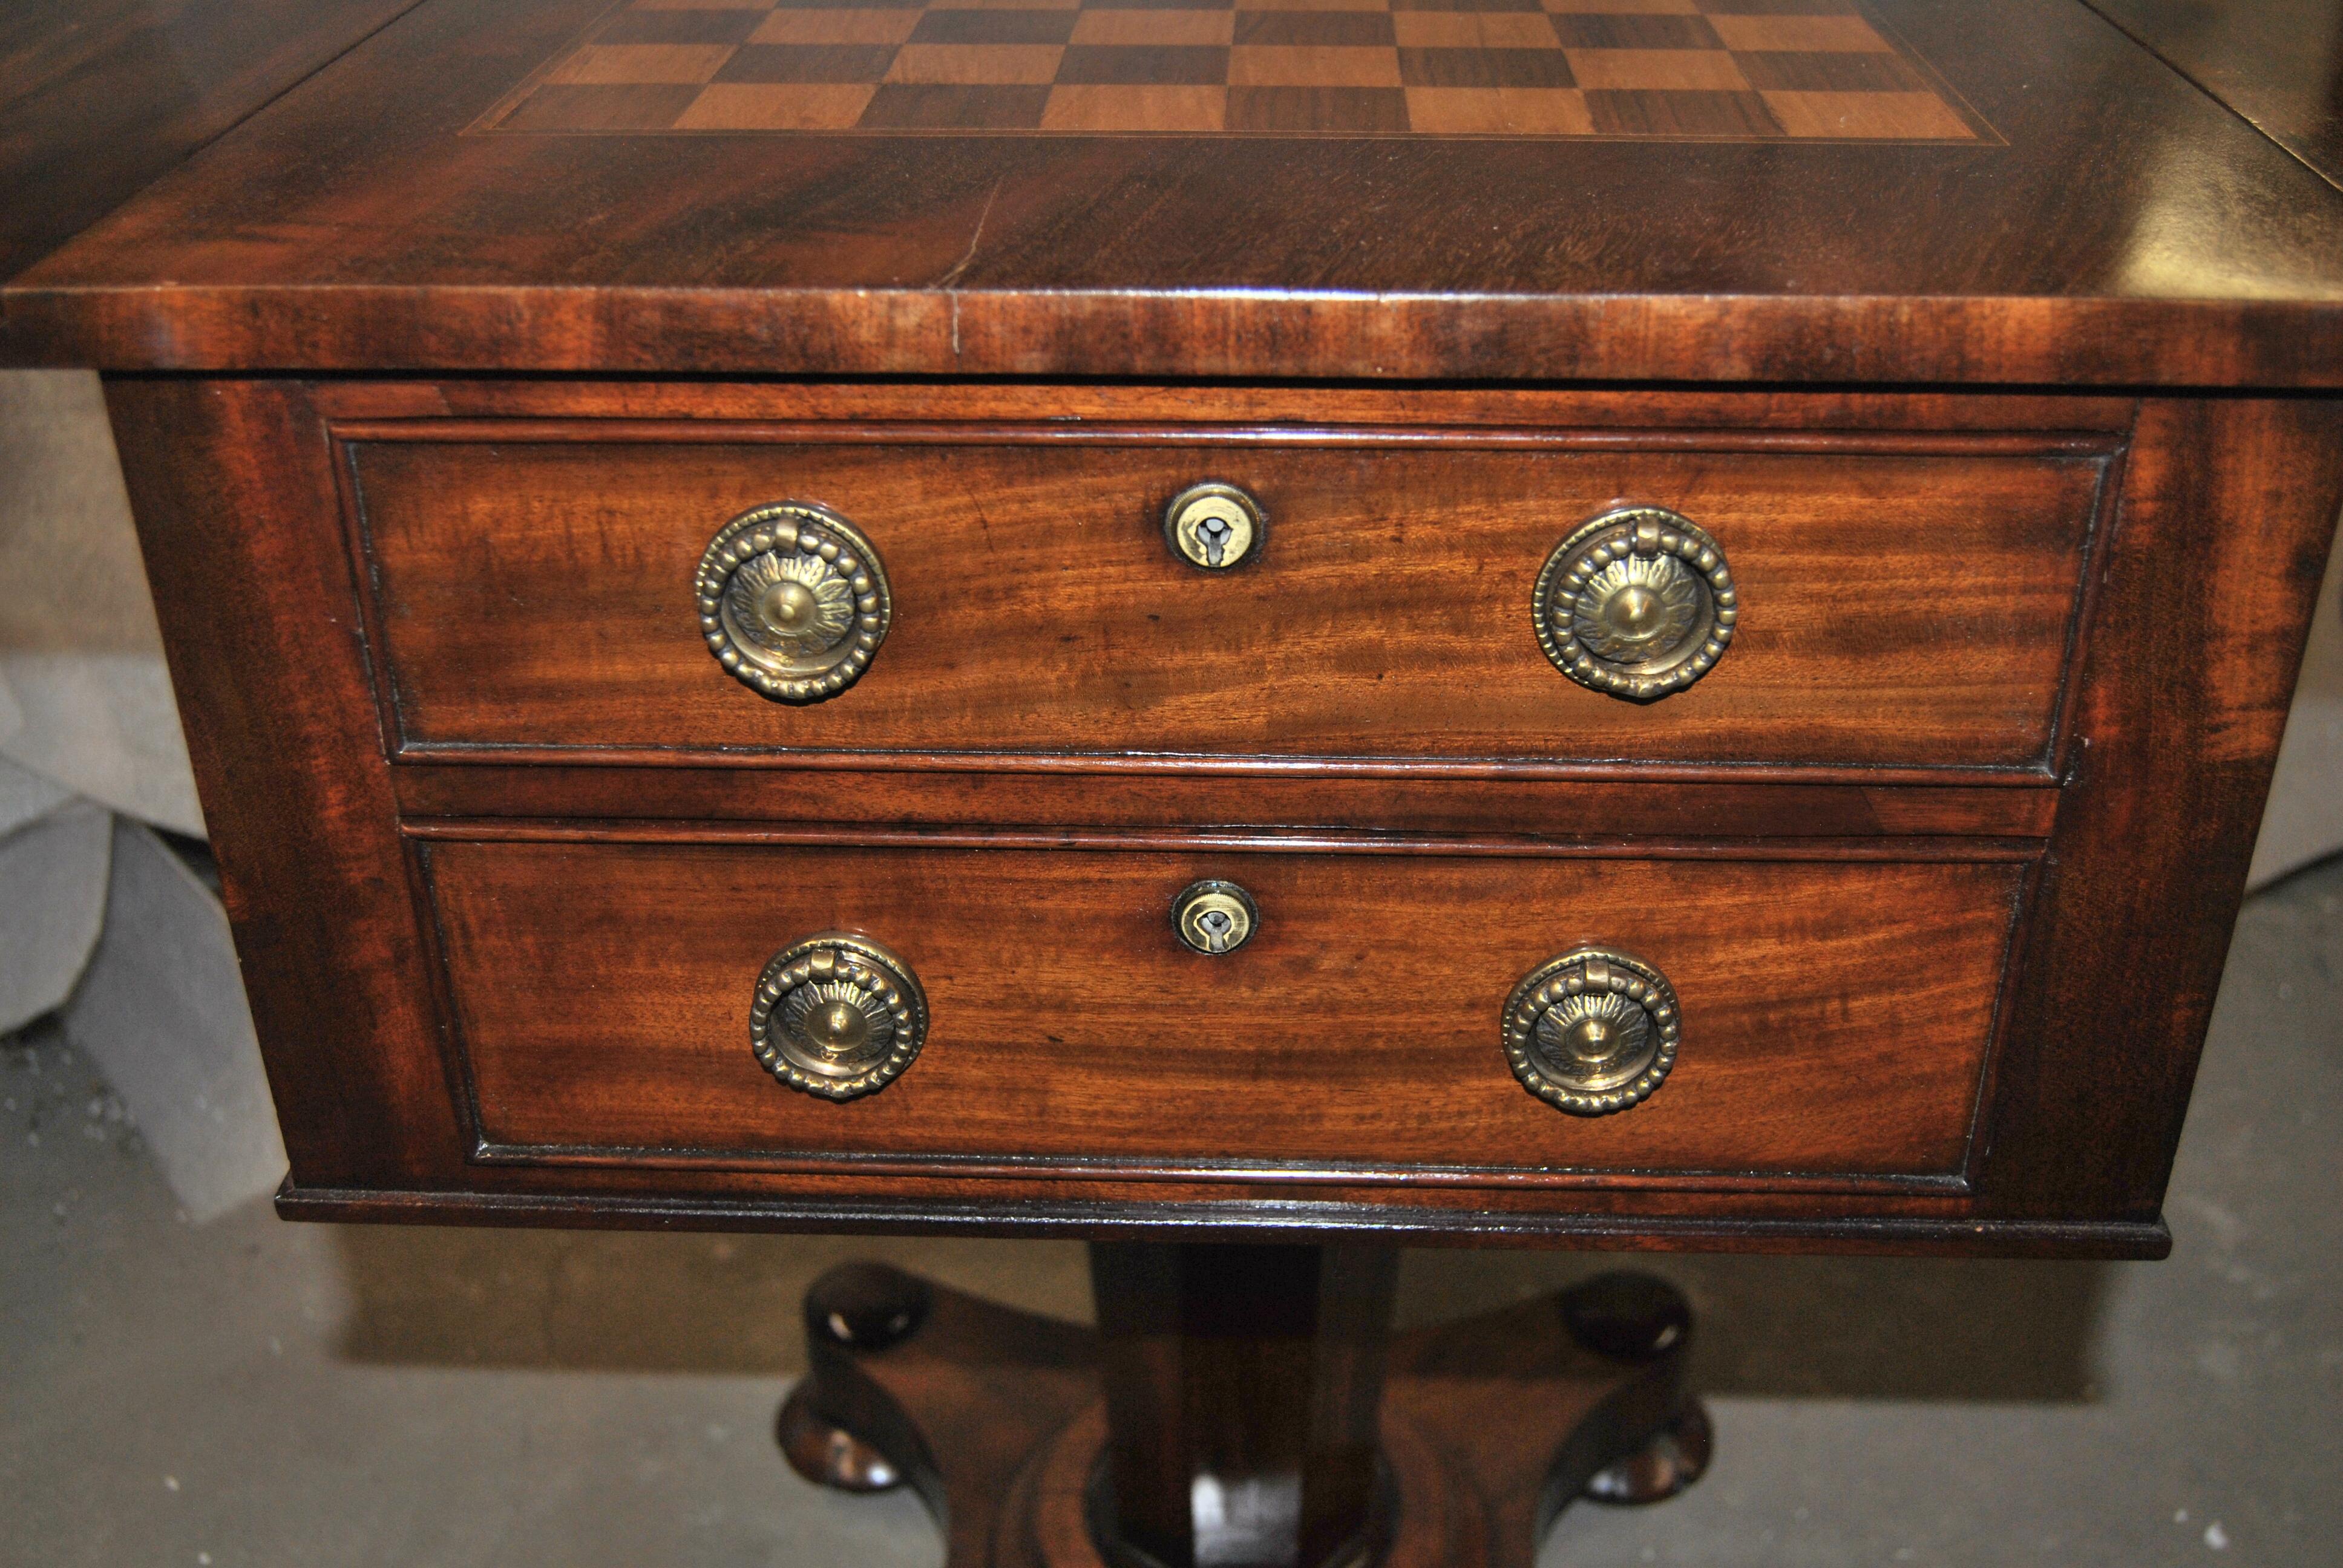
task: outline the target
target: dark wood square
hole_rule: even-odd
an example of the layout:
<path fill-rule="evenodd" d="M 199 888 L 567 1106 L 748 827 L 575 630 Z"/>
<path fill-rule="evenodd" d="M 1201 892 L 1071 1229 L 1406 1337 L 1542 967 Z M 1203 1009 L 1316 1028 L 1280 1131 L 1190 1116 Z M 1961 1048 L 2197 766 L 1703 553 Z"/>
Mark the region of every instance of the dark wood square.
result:
<path fill-rule="evenodd" d="M 1078 13 L 1072 9 L 1045 10 L 930 10 L 920 19 L 910 41 L 916 44 L 1017 44 L 1061 45 L 1070 38 Z"/>
<path fill-rule="evenodd" d="M 1703 16 L 1685 15 L 1609 15 L 1558 14 L 1552 18 L 1558 35 L 1565 47 L 1630 49 L 1678 49 L 1723 48 L 1723 40 Z"/>
<path fill-rule="evenodd" d="M 1228 49 L 1209 45 L 1150 46 L 1091 45 L 1068 45 L 1061 58 L 1055 80 L 1062 84 L 1186 85 L 1220 85 L 1225 82 L 1228 69 Z"/>
<path fill-rule="evenodd" d="M 897 52 L 892 45 L 751 45 L 739 47 L 712 78 L 719 83 L 873 83 L 884 76 Z"/>
<path fill-rule="evenodd" d="M 1409 129 L 1403 89 L 1350 87 L 1235 87 L 1229 89 L 1226 125 L 1232 130 L 1316 133 L 1393 134 Z"/>
<path fill-rule="evenodd" d="M 1408 86 L 1473 87 L 1570 87 L 1576 85 L 1566 55 L 1559 49 L 1403 48 L 1398 51 L 1402 80 Z"/>
<path fill-rule="evenodd" d="M 1396 42 L 1389 12 L 1357 11 L 1295 12 L 1241 10 L 1235 19 L 1234 44 L 1243 45 L 1362 46 L 1391 46 Z"/>

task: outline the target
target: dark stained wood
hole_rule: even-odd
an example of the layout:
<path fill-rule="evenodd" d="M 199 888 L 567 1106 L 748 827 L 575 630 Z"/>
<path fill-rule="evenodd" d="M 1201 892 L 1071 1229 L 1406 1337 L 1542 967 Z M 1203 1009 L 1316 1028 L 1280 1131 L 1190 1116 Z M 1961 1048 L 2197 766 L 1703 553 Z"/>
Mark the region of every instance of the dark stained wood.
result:
<path fill-rule="evenodd" d="M 2146 404 L 2110 551 L 2094 642 L 2080 689 L 2080 734 L 2022 965 L 2010 1050 L 2000 1062 L 1982 1176 L 1990 1212 L 2148 1218 L 2158 1210 L 2238 908 L 2254 837 L 2343 491 L 2343 407 L 2328 401 L 2171 400 Z M 2091 1135 L 2054 1150 L 2041 1130 L 2087 1125 Z"/>
<path fill-rule="evenodd" d="M 1599 1172 L 1612 1184 L 1703 1175 L 1832 1187 L 1834 1177 L 1961 1177 L 2024 863 L 1735 862 L 1326 854 L 433 841 L 427 853 L 460 1045 L 488 1152 L 556 1166 L 578 1161 L 1008 1175 L 1038 1170 L 1406 1181 L 1417 1176 L 1515 1186 Z M 1682 1000 L 1684 1040 L 1674 1072 L 1649 1102 L 1620 1116 L 1571 1118 L 1523 1092 L 1507 1070 L 1495 1024 L 1512 985 L 1543 960 L 1588 941 L 1621 947 L 1661 969 Z M 832 929 L 866 932 L 904 956 L 925 986 L 933 1021 L 922 1055 L 896 1084 L 842 1106 L 774 1083 L 747 1050 L 749 1000 L 765 960 L 797 939 Z M 1236 952 L 1207 959 L 1178 942 L 1169 914 L 1180 890 L 1207 876 L 1240 881 L 1260 903 L 1260 931 Z"/>
<path fill-rule="evenodd" d="M 455 1106 L 440 1066 L 426 948 L 405 870 L 356 618 L 350 561 L 325 523 L 335 507 L 331 454 L 321 426 L 297 386 L 118 380 L 107 384 L 109 407 L 157 609 L 246 985 L 293 1169 L 317 1181 L 401 1184 L 447 1175 L 458 1146 Z"/>
<path fill-rule="evenodd" d="M 1111 769 L 1112 789 L 1099 788 L 1097 759 L 1008 759 L 1001 769 L 836 769 L 817 772 L 772 767 L 400 765 L 391 779 L 400 809 L 421 832 L 437 830 L 430 818 L 774 823 L 802 810 L 809 788 L 820 790 L 824 821 L 909 830 L 1105 829 L 1194 833 L 1247 820 L 1342 826 L 1448 835 L 1507 835 L 1589 846 L 1659 842 L 1746 854 L 1766 841 L 1835 839 L 1843 850 L 1873 838 L 1906 839 L 1922 834 L 2008 839 L 2048 837 L 2059 793 L 2053 783 L 1934 788 L 1845 773 L 1837 782 L 1719 781 L 1713 769 L 1603 766 L 1531 768 L 1465 779 L 1387 766 L 1333 772 L 1323 764 L 1204 758 Z"/>
<path fill-rule="evenodd" d="M 1 282 L 102 216 L 224 131 L 417 2 L 413 0 L 15 0 L 0 14 L 0 240 Z"/>
<path fill-rule="evenodd" d="M 0 357 L 129 368 L 598 370 L 631 373 L 1214 376 L 2334 386 L 2343 379 L 2343 195 L 2074 0 L 1885 0 L 1875 15 L 1999 136 L 1999 143 L 1861 145 L 1543 139 L 528 135 L 474 130 L 535 64 L 553 57 L 605 9 L 605 0 L 432 0 L 208 149 L 188 169 L 34 268 L 5 300 Z"/>
<path fill-rule="evenodd" d="M 2337 0 L 2251 0 L 2225 4 L 2198 0 L 2088 0 L 2095 9 L 2343 189 L 2343 5 Z"/>
<path fill-rule="evenodd" d="M 1891 34 L 1874 25 L 1855 0 L 1800 0 L 1795 15 L 1732 10 L 1624 15 L 1615 0 L 1554 0 L 1547 9 L 1428 11 L 1405 0 L 1352 0 L 1342 9 L 1257 6 L 1132 18 L 1117 0 L 1060 0 L 1054 7 L 972 11 L 950 0 L 911 0 L 869 16 L 770 15 L 756 6 L 679 15 L 666 0 L 622 4 L 531 75 L 480 123 L 481 132 L 799 135 L 827 132 L 908 135 L 1673 136 L 1969 142 L 1992 137 Z"/>
<path fill-rule="evenodd" d="M 572 417 L 579 403 L 668 417 L 705 394 L 661 389 L 116 381 L 111 389 L 294 1166 L 287 1213 L 483 1222 L 940 1230 L 1139 1236 L 1208 1228 L 1270 1240 L 1356 1234 L 1510 1244 L 2155 1255 L 2168 1243 L 2155 1212 L 2332 512 L 2343 497 L 2332 404 L 2157 401 L 2132 445 L 2101 581 L 2105 632 L 2094 632 L 2054 816 L 2048 782 L 1923 790 L 1892 774 L 1796 783 L 1620 762 L 1546 778 L 1411 779 L 1403 767 L 1312 779 L 1237 767 L 1196 781 L 1200 803 L 1157 816 L 1175 777 L 816 769 L 387 763 L 357 628 L 363 623 L 334 485 L 327 418 L 517 409 Z M 409 894 L 419 886 L 391 830 L 402 800 L 418 854 L 500 834 L 495 855 L 824 855 L 802 805 L 835 780 L 874 795 L 853 809 L 873 856 L 1049 857 L 1060 842 L 1112 864 L 1172 854 L 1185 830 L 1205 858 L 1352 867 L 1386 888 L 1442 858 L 1382 841 L 1377 827 L 1440 835 L 1475 879 L 1604 874 L 1642 862 L 1668 876 L 1996 877 L 2019 872 L 2046 831 L 2058 836 L 2020 948 L 2027 956 L 1958 1178 L 1546 1176 L 1524 1184 L 1417 1166 L 1404 1181 L 1327 1171 L 1299 1187 L 1274 1170 L 975 1174 L 631 1157 L 618 1163 L 482 1161 L 457 1108 L 463 1081 Z M 1463 392 L 1448 407 L 1467 422 L 1515 419 L 1523 398 L 1560 397 L 1574 427 L 1700 421 L 1707 402 L 1676 394 Z M 1916 398 L 1894 416 L 1974 428 L 2121 429 L 2127 404 Z M 775 418 L 837 400 L 866 413 L 898 391 L 773 387 L 736 394 Z M 1815 404 L 1760 392 L 1731 403 L 1734 427 L 1795 426 Z M 1108 388 L 1066 396 L 1069 407 L 1150 411 L 1161 391 Z M 1293 398 L 1366 397 L 1267 388 L 1244 395 L 1257 417 L 1292 418 Z M 742 846 L 716 851 L 682 841 L 727 819 Z M 1859 930 L 1873 901 L 1831 898 L 1827 919 Z M 1881 406 L 1853 398 L 1828 423 L 1877 425 Z M 1012 406 L 1026 392 L 996 387 L 970 394 L 977 410 Z M 2100 976 L 2127 975 L 2121 1006 L 2101 1006 Z M 1664 1111 L 1682 1081 L 1616 1125 Z M 590 846 L 614 835 L 643 840 L 637 851 Z M 1898 950 L 1881 975 L 1910 973 L 1911 952 Z"/>
<path fill-rule="evenodd" d="M 1289 1512 L 1361 1429 L 1379 1442 L 1387 1492 L 1380 1520 L 1352 1493 L 1347 1521 L 1378 1531 L 1387 1568 L 1528 1568 L 1554 1516 L 1594 1483 L 1614 1496 L 1634 1471 L 1665 1475 L 1676 1430 L 1706 1431 L 1684 1380 L 1692 1339 L 1689 1308 L 1670 1287 L 1643 1275 L 1610 1274 L 1513 1307 L 1381 1342 L 1390 1296 L 1316 1248 L 1118 1246 L 1093 1251 L 1102 1311 L 1122 1321 L 1101 1335 L 983 1302 L 874 1265 L 848 1265 L 817 1282 L 807 1297 L 809 1377 L 791 1394 L 782 1426 L 838 1431 L 887 1456 L 944 1529 L 946 1568 L 1098 1568 L 1144 1562 L 1250 1568 L 1317 1568 L 1332 1545 Z M 1247 1480 L 1268 1529 L 1248 1533 L 1241 1514 L 1208 1534 L 1099 1518 L 1093 1482 L 1106 1458 L 1120 1494 L 1135 1484 L 1124 1459 L 1164 1465 L 1166 1486 L 1195 1443 L 1226 1463 L 1192 1480 L 1218 1494 Z M 917 1305 L 906 1331 L 864 1339 L 854 1313 L 883 1292 Z M 1161 1499 L 1168 1513 L 1194 1510 L 1192 1490 Z M 1350 1441 L 1308 1445 L 1296 1426 Z M 1696 1478 L 1699 1466 L 1676 1463 L 1673 1484 Z M 1286 1291 L 1263 1290 L 1281 1271 L 1296 1278 Z M 1317 1397 L 1273 1398 L 1297 1384 Z"/>
<path fill-rule="evenodd" d="M 437 426 L 347 436 L 380 658 L 403 755 L 482 745 L 524 759 L 618 750 L 699 755 L 768 750 L 1252 754 L 2046 768 L 2104 456 L 2061 447 L 2033 457 L 1966 448 L 1960 438 L 1853 435 L 1842 454 L 1709 434 L 1690 449 L 1576 450 L 1567 432 L 1541 432 L 1490 451 L 1419 432 L 1101 429 L 857 427 L 729 430 L 705 421 L 667 426 Z M 1547 662 L 1531 628 L 1530 592 L 1547 555 L 1575 526 L 1622 501 L 1669 506 L 1714 534 L 1732 563 L 1744 614 L 1716 671 L 1688 690 L 1641 706 L 1578 687 Z M 869 673 L 843 695 L 802 708 L 770 702 L 727 676 L 700 641 L 689 584 L 707 540 L 735 514 L 780 498 L 825 503 L 863 528 L 887 563 L 896 619 Z M 1160 518 L 1171 497 L 1205 477 L 1241 485 L 1267 509 L 1268 533 L 1250 562 L 1225 574 L 1197 571 L 1165 548 Z M 1899 440 L 1938 453 L 1891 456 Z"/>
<path fill-rule="evenodd" d="M 1074 435 L 1094 425 L 1167 428 L 1204 422 L 1267 429 L 1354 427 L 1437 432 L 1443 439 L 1533 440 L 1553 430 L 1609 431 L 1620 441 L 1649 444 L 1658 432 L 1761 431 L 1832 441 L 1851 431 L 1890 433 L 1906 440 L 1932 433 L 2038 437 L 2056 434 L 2122 436 L 2135 421 L 2137 397 L 2115 395 L 1926 391 L 1897 387 L 1835 389 L 1524 385 L 1212 385 L 1207 404 L 1195 387 L 1119 381 L 955 381 L 946 385 L 877 380 L 645 381 L 468 378 L 325 380 L 309 388 L 317 406 L 338 425 L 434 419 L 689 420 L 710 417 L 764 423 L 1032 423 L 1039 417 Z"/>
<path fill-rule="evenodd" d="M 1316 1201 L 1157 1201 L 1126 1191 L 1120 1201 L 1100 1202 L 994 1188 L 984 1201 L 946 1203 L 867 1191 L 862 1197 L 740 1201 L 714 1196 L 665 1198 L 616 1193 L 528 1194 L 501 1190 L 492 1171 L 464 1190 L 435 1191 L 306 1188 L 287 1182 L 276 1200 L 280 1216 L 317 1221 L 751 1232 L 779 1229 L 801 1232 L 1192 1241 L 1203 1231 L 1252 1241 L 1320 1243 L 1347 1235 L 1371 1236 L 1392 1245 L 1705 1252 L 2159 1260 L 2172 1251 L 2169 1228 L 2157 1221 L 2018 1221 L 1885 1213 L 1891 1205 L 1866 1199 L 1865 1214 L 1833 1213 L 1827 1204 L 1803 1199 L 1805 1215 L 1721 1219 L 1691 1212 L 1538 1212 L 1476 1197 L 1472 1206 L 1363 1203 L 1352 1198 Z M 1685 1211 L 1704 1206 L 1696 1196 L 1669 1195 Z"/>
<path fill-rule="evenodd" d="M 1102 1480 L 1084 1476 L 1091 1533 L 1134 1548 L 1165 1568 L 1323 1568 L 1377 1547 L 1394 1523 L 1377 1471 L 1383 1367 L 1400 1254 L 1389 1248 L 1094 1243 L 1091 1254 L 1107 1438 Z"/>

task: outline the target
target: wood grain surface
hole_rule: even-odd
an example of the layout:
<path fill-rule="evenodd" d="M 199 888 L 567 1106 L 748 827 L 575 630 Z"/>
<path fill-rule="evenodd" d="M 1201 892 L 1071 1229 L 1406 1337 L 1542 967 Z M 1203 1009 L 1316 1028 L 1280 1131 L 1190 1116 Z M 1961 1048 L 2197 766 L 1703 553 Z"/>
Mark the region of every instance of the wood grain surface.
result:
<path fill-rule="evenodd" d="M 166 171 L 414 4 L 417 0 L 15 0 L 0 13 L 0 282 L 111 211 Z"/>
<path fill-rule="evenodd" d="M 1652 428 L 2100 433 L 2126 447 L 2091 588 L 2093 631 L 2067 695 L 2072 735 L 2049 773 L 1977 773 L 1965 788 L 1893 769 L 1796 776 L 1779 767 L 1588 761 L 1543 774 L 1440 774 L 1423 759 L 1345 768 L 1227 759 L 1189 779 L 1147 768 L 1089 779 L 1037 756 L 1021 771 L 528 762 L 450 752 L 392 762 L 366 653 L 367 621 L 341 509 L 333 426 L 389 417 L 689 418 L 710 395 L 693 384 L 113 380 L 108 389 L 294 1174 L 282 1207 L 299 1215 L 486 1223 L 926 1231 L 1177 1238 L 1205 1229 L 1268 1241 L 1355 1236 L 1481 1244 L 2157 1255 L 2169 1242 L 2157 1214 L 2343 477 L 2343 416 L 2329 401 L 2175 398 L 2126 399 L 1581 389 L 1228 387 L 1211 396 L 1250 423 L 1392 422 L 1394 405 L 1453 431 L 1569 426 L 1644 447 Z M 1882 877 L 1939 891 L 1910 906 L 1956 923 L 1986 902 L 1978 886 L 2033 887 L 1993 1047 L 1962 1069 L 1979 1114 L 1955 1154 L 1949 1068 L 1914 1121 L 1810 1122 L 1835 1171 L 1639 1175 L 1618 1149 L 1577 1171 L 1544 1167 L 1544 1111 L 1487 1060 L 1516 1171 L 1331 1169 L 1299 1185 L 1267 1161 L 1171 1171 L 1128 1156 L 1117 1175 L 1071 1163 L 995 1173 L 851 1159 L 788 1164 L 780 1138 L 699 1159 L 670 1149 L 552 1162 L 480 1150 L 418 864 L 425 856 L 712 858 L 726 866 L 831 855 L 823 839 L 867 839 L 859 853 L 892 865 L 955 857 L 1296 867 L 1389 895 L 1426 866 L 1448 865 L 1452 908 L 1490 911 L 1507 887 L 1630 876 L 1733 879 L 1751 928 L 1857 952 L 1894 901 L 1844 894 Z M 1082 421 L 1154 422 L 1197 388 L 768 385 L 723 393 L 736 418 L 898 417 L 906 399 L 945 397 L 970 417 L 1016 420 L 1038 398 Z M 1916 974 L 1980 995 L 2001 952 L 1956 971 L 1945 944 L 1912 940 L 1844 979 L 1850 995 L 1882 998 Z M 615 944 L 617 893 L 599 910 L 583 884 L 516 889 L 553 930 Z M 717 1060 L 738 1023 L 707 1017 L 635 1040 L 636 1061 Z M 698 1084 L 685 1101 L 727 1141 L 756 1131 L 749 1101 Z M 1512 951 L 1534 930 L 1506 903 L 1459 950 Z M 674 907 L 753 966 L 767 952 L 682 902 Z M 1801 1148 L 1761 1124 L 1721 1131 L 1744 1151 Z M 1746 899 L 1766 878 L 1811 879 L 1813 898 Z M 852 829 L 825 826 L 823 790 L 853 789 Z M 950 1057 L 940 1035 L 933 1058 L 870 1104 L 880 1108 Z M 1380 1158 L 1380 1130 L 1326 1160 Z M 568 1066 L 584 1033 L 532 1047 Z M 900 898 L 909 919 L 966 891 Z M 624 1002 L 594 977 L 569 1001 Z M 1664 1111 L 1687 1078 L 1618 1123 Z M 1527 908 L 1556 923 L 1580 910 L 1541 900 Z M 1319 1046 L 1297 1031 L 1278 1047 L 1292 1060 Z M 1179 1019 L 1151 1018 L 1149 1039 L 1176 1039 Z M 1438 1127 L 1400 1130 L 1431 1151 Z M 483 908 L 484 931 L 521 929 Z M 1104 952 L 1098 921 L 1075 937 Z"/>
<path fill-rule="evenodd" d="M 2330 386 L 2343 379 L 2343 195 L 2076 0 L 1884 0 L 1871 10 L 2002 137 L 2001 143 L 1885 144 L 1547 139 L 468 134 L 483 116 L 608 10 L 608 0 L 428 0 L 22 278 L 0 304 L 0 358 L 136 368 L 1190 377 Z"/>
<path fill-rule="evenodd" d="M 546 1160 L 670 1156 L 789 1166 L 842 1159 L 882 1169 L 1014 1167 L 1025 1162 L 1212 1173 L 1258 1161 L 1302 1174 L 1443 1165 L 1517 1181 L 1537 1172 L 1956 1176 L 1962 1171 L 2023 864 L 1716 863 L 1415 856 L 436 841 L 427 850 L 462 1056 L 491 1151 Z M 1599 1119 L 1557 1113 L 1514 1083 L 1498 1043 L 1497 1020 L 1513 984 L 1543 960 L 1588 942 L 1615 945 L 1660 968 L 1678 990 L 1684 1037 L 1676 1070 L 1645 1105 Z M 749 1053 L 748 1008 L 764 960 L 793 940 L 834 929 L 874 936 L 908 960 L 926 989 L 934 1023 L 919 1060 L 880 1092 L 840 1105 L 786 1090 Z M 1240 881 L 1261 906 L 1259 933 L 1234 953 L 1205 958 L 1177 941 L 1169 913 L 1181 889 L 1208 875 Z"/>
<path fill-rule="evenodd" d="M 699 423 L 662 427 L 428 426 L 351 440 L 356 502 L 401 752 L 484 746 L 507 753 L 822 751 L 1155 753 L 2046 768 L 2106 447 L 2046 437 L 2032 457 L 1979 439 L 1903 437 L 1930 455 L 1890 455 L 1896 438 L 1850 437 L 1841 454 L 1709 435 L 1683 450 L 1572 449 L 1567 431 L 1492 448 L 1383 433 L 820 428 L 740 433 Z M 1730 558 L 1744 608 L 1734 643 L 1714 673 L 1689 689 L 1642 706 L 1578 687 L 1546 661 L 1531 628 L 1530 591 L 1547 554 L 1580 523 L 1620 502 L 1669 506 L 1709 530 Z M 699 638 L 689 584 L 706 541 L 734 514 L 780 498 L 831 505 L 873 539 L 891 581 L 896 620 L 869 674 L 842 695 L 802 708 L 770 702 L 725 675 Z M 1267 509 L 1268 532 L 1251 561 L 1225 573 L 1198 571 L 1166 548 L 1160 518 L 1172 495 L 1205 477 L 1240 484 Z"/>
<path fill-rule="evenodd" d="M 1302 0 L 1224 0 L 1151 6 L 1041 0 L 1006 9 L 976 0 L 891 0 L 847 11 L 750 2 L 715 11 L 636 0 L 605 16 L 491 111 L 479 127 L 518 134 L 860 133 L 913 135 L 1603 136 L 1630 138 L 1972 141 L 1992 137 L 1898 40 L 1852 0 L 1805 0 L 1788 15 L 1768 0 L 1683 0 L 1634 12 L 1612 0 L 1349 0 L 1337 9 Z"/>
<path fill-rule="evenodd" d="M 2338 186 L 2343 188 L 2343 5 L 2337 0 L 2253 0 L 2240 4 L 2208 4 L 2204 0 L 2088 0 L 2095 9 Z"/>

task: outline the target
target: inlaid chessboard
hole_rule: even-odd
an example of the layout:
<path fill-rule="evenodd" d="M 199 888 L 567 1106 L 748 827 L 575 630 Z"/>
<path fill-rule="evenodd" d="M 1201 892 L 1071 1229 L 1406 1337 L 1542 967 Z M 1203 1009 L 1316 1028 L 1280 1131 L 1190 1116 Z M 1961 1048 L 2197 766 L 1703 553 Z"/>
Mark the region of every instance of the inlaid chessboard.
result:
<path fill-rule="evenodd" d="M 1853 0 L 628 0 L 508 95 L 477 129 L 532 133 L 1212 134 L 1983 142 L 1997 138 L 1916 55 Z"/>

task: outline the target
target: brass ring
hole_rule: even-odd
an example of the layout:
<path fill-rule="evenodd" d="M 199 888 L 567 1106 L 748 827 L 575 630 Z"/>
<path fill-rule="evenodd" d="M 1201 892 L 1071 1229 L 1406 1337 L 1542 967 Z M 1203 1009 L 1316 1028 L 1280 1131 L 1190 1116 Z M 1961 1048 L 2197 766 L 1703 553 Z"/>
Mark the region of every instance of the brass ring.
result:
<path fill-rule="evenodd" d="M 1690 686 L 1713 668 L 1732 640 L 1738 616 L 1737 593 L 1724 552 L 1713 537 L 1677 513 L 1658 507 L 1636 506 L 1610 509 L 1573 531 L 1550 555 L 1537 578 L 1532 598 L 1533 627 L 1542 649 L 1555 667 L 1583 686 L 1632 700 L 1646 702 Z"/>
<path fill-rule="evenodd" d="M 762 969 L 752 997 L 749 1026 L 752 1050 L 765 1070 L 791 1088 L 835 1101 L 875 1092 L 900 1075 L 916 1060 L 928 1032 L 929 1016 L 925 993 L 908 962 L 880 944 L 848 932 L 826 932 L 799 941 L 776 953 Z"/>
<path fill-rule="evenodd" d="M 868 667 L 891 625 L 891 594 L 880 556 L 871 542 L 849 521 L 825 506 L 787 501 L 753 508 L 725 524 L 704 551 L 695 576 L 694 589 L 700 627 L 710 651 L 729 673 L 769 699 L 792 703 L 822 701 L 851 686 Z"/>
<path fill-rule="evenodd" d="M 1578 1115 L 1603 1115 L 1628 1109 L 1654 1093 L 1674 1066 L 1681 1037 L 1677 997 L 1659 970 L 1624 951 L 1586 946 L 1549 960 L 1523 978 L 1506 1000 L 1502 1025 L 1503 1046 L 1513 1074 L 1528 1091 L 1558 1109 Z"/>

